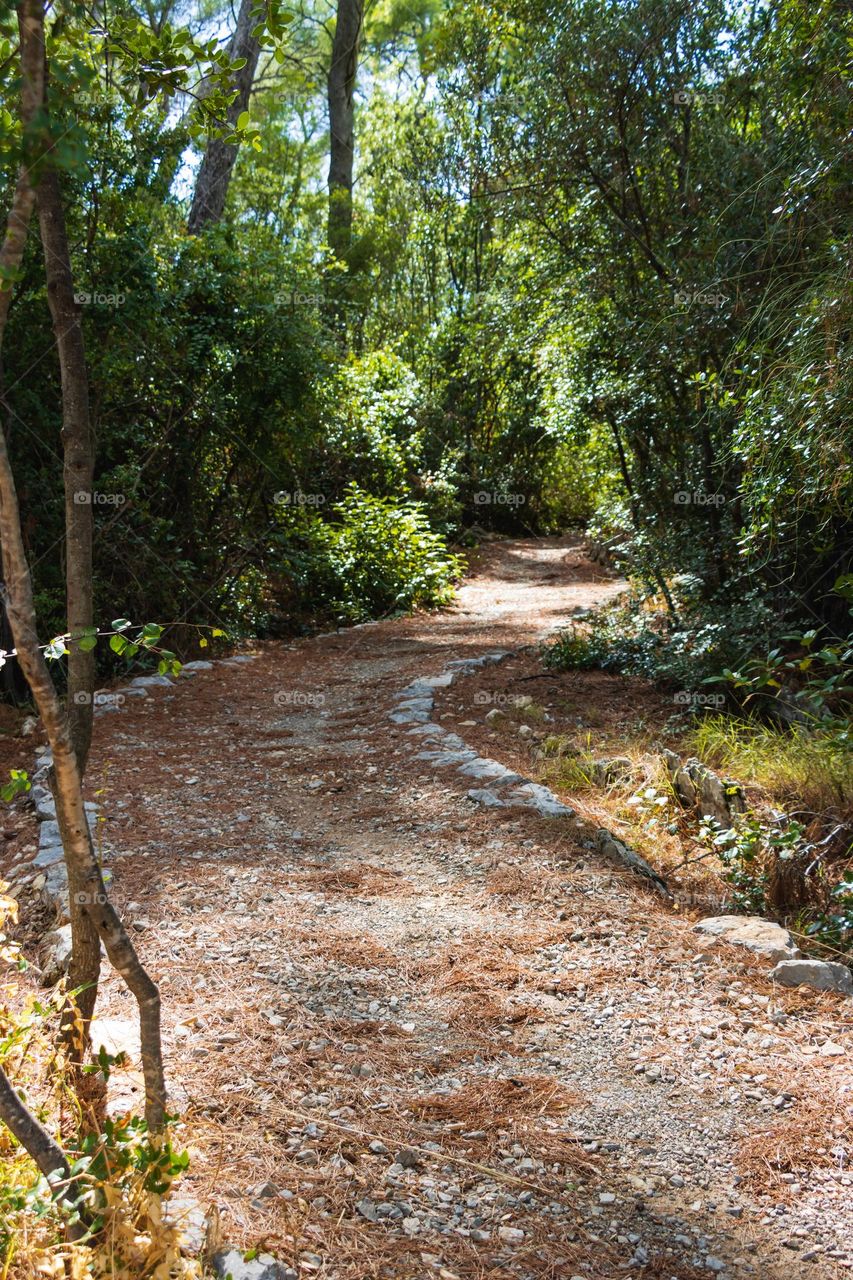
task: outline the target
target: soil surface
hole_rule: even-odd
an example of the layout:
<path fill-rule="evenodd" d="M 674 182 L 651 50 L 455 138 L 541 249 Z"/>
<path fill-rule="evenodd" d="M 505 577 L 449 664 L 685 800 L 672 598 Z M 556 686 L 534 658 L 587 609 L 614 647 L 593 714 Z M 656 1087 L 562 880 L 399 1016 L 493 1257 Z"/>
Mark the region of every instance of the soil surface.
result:
<path fill-rule="evenodd" d="M 258 646 L 254 660 L 224 662 L 99 718 L 88 778 L 90 794 L 104 806 L 104 855 L 115 876 L 115 897 L 162 992 L 166 1059 L 192 1164 L 182 1187 L 206 1209 L 215 1205 L 226 1244 L 268 1249 L 302 1276 L 342 1278 L 553 1278 L 831 1277 L 851 1274 L 852 1178 L 845 1164 L 851 1129 L 853 1003 L 830 994 L 773 989 L 764 963 L 735 948 L 711 947 L 692 931 L 693 919 L 579 844 L 564 820 L 475 807 L 459 774 L 417 761 L 417 736 L 387 719 L 395 697 L 413 678 L 438 674 L 452 660 L 534 644 L 575 610 L 600 603 L 622 588 L 569 540 L 494 543 L 481 553 L 453 608 L 288 644 Z M 108 977 L 98 1007 L 120 1041 L 133 1015 L 116 977 Z M 570 676 L 573 715 L 595 727 L 603 691 L 591 672 L 587 691 Z M 483 751 L 503 759 L 481 718 L 467 729 Z M 139 1079 L 131 1070 L 115 1077 L 127 1101 L 138 1100 Z"/>

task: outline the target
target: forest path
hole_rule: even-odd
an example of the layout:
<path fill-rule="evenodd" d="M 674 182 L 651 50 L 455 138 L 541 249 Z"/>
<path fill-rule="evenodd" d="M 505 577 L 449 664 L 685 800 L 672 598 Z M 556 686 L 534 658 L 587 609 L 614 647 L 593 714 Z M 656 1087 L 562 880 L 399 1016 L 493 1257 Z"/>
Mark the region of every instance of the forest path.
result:
<path fill-rule="evenodd" d="M 105 807 L 116 898 L 162 991 L 167 1069 L 179 1086 L 193 1162 L 185 1186 L 203 1205 L 217 1204 L 227 1243 L 265 1246 L 303 1278 L 566 1277 L 832 1276 L 846 1274 L 835 1234 L 849 1178 L 771 1192 L 739 1179 L 736 1162 L 743 1141 L 790 1118 L 784 1089 L 806 1062 L 807 1014 L 776 1022 L 752 961 L 726 948 L 696 963 L 700 948 L 688 925 L 629 876 L 579 846 L 565 824 L 524 811 L 476 809 L 460 776 L 416 760 L 417 738 L 387 716 L 408 681 L 440 672 L 449 661 L 532 643 L 576 608 L 599 602 L 619 589 L 567 539 L 496 543 L 483 551 L 454 608 L 288 644 L 261 645 L 254 661 L 221 664 L 99 719 L 88 782 Z M 106 980 L 99 1012 L 121 1026 L 133 1012 L 116 979 Z M 124 1072 L 119 1085 L 131 1092 L 139 1080 Z M 741 1078 L 744 1049 L 753 1093 Z"/>

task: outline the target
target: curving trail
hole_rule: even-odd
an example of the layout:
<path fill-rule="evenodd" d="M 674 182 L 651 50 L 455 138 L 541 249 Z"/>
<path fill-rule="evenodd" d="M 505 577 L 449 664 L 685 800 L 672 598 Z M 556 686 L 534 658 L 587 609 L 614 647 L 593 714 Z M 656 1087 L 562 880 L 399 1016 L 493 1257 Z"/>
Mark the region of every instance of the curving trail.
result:
<path fill-rule="evenodd" d="M 300 1278 L 570 1277 L 826 1277 L 850 1274 L 850 1178 L 843 1170 L 771 1176 L 747 1143 L 775 1128 L 781 1150 L 831 1094 L 851 1105 L 849 1057 L 821 1056 L 813 1039 L 822 1019 L 845 1017 L 835 998 L 786 992 L 777 1006 L 759 967 L 732 949 L 704 955 L 689 925 L 631 878 L 577 846 L 565 826 L 524 811 L 483 812 L 466 799 L 464 780 L 416 761 L 412 737 L 387 717 L 399 689 L 455 659 L 533 643 L 576 607 L 597 603 L 619 589 L 567 539 L 498 543 L 484 551 L 455 608 L 258 651 L 255 661 L 221 664 L 100 718 L 88 781 L 104 807 L 115 894 L 163 991 L 167 1058 L 194 1157 L 186 1186 L 204 1207 L 216 1203 L 227 1243 L 265 1246 Z M 109 978 L 102 999 L 107 1031 L 121 1038 L 130 1010 Z M 132 1072 L 116 1076 L 123 1100 L 132 1100 L 137 1083 Z"/>

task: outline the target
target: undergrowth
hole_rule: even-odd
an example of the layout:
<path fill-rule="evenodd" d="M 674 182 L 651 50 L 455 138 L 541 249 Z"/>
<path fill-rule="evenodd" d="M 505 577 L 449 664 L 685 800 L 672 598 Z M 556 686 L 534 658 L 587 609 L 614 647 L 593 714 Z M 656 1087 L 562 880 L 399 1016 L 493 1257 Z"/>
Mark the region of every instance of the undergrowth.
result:
<path fill-rule="evenodd" d="M 38 1277 L 105 1278 L 112 1280 L 197 1280 L 201 1275 L 201 1263 L 181 1256 L 181 1231 L 164 1217 L 165 1202 L 173 1182 L 187 1167 L 188 1156 L 174 1149 L 169 1138 L 152 1138 L 143 1119 L 130 1114 L 102 1119 L 99 1108 L 85 1101 L 89 1092 L 97 1099 L 118 1060 L 103 1052 L 84 1072 L 100 1081 L 92 1090 L 70 1090 L 62 1057 L 54 1043 L 66 994 L 60 985 L 44 998 L 26 997 L 18 976 L 27 968 L 18 948 L 2 931 L 5 923 L 16 919 L 17 903 L 3 893 L 8 886 L 0 881 L 0 1065 L 21 1098 L 64 1149 L 75 1194 L 68 1198 L 59 1182 L 48 1181 L 5 1126 L 0 1126 L 0 1277 L 4 1280 L 34 1280 Z"/>

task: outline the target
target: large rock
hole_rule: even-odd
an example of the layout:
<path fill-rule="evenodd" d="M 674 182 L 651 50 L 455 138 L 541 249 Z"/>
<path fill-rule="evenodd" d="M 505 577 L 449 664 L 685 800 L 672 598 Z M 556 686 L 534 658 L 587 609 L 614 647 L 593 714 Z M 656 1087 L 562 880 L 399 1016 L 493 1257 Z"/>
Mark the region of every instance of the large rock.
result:
<path fill-rule="evenodd" d="M 806 986 L 818 991 L 836 991 L 848 996 L 853 996 L 853 975 L 847 966 L 839 963 L 805 959 L 783 960 L 776 965 L 769 975 L 774 981 L 789 987 Z"/>
<path fill-rule="evenodd" d="M 241 1252 L 235 1249 L 231 1249 L 216 1254 L 212 1260 L 215 1274 L 222 1280 L 249 1280 L 298 1280 L 298 1272 L 268 1254 L 261 1254 L 246 1262 Z"/>
<path fill-rule="evenodd" d="M 701 816 L 714 818 L 723 828 L 731 828 L 734 816 L 745 811 L 746 805 L 744 794 L 739 784 L 720 777 L 712 770 L 695 758 L 688 759 L 684 764 L 674 752 L 666 751 L 663 757 L 671 778 L 673 787 L 681 803 L 689 807 L 695 807 Z"/>
<path fill-rule="evenodd" d="M 790 934 L 780 925 L 756 916 L 743 916 L 731 915 L 704 919 L 694 926 L 695 931 L 731 944 L 744 947 L 756 954 L 776 962 L 797 959 L 801 954 Z"/>

